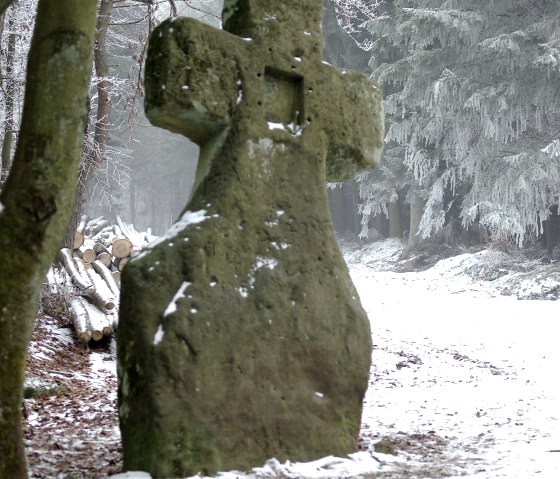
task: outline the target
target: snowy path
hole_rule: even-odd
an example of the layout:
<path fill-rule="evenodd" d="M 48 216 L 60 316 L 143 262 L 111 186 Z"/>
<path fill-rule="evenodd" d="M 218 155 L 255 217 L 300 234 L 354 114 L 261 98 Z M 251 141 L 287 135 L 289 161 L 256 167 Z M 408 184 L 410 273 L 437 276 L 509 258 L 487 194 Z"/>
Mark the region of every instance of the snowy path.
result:
<path fill-rule="evenodd" d="M 402 246 L 398 241 L 388 240 L 347 250 L 346 260 L 371 322 L 374 346 L 371 379 L 365 403 L 360 443 L 363 450 L 346 458 L 325 457 L 309 463 L 280 463 L 273 459 L 247 473 L 233 471 L 220 473 L 218 479 L 375 479 L 430 479 L 461 476 L 477 479 L 558 479 L 560 475 L 560 391 L 557 369 L 560 364 L 560 304 L 556 301 L 518 300 L 500 295 L 501 290 L 524 297 L 558 297 L 560 278 L 559 263 L 547 266 L 517 259 L 493 250 L 452 257 L 419 274 L 387 272 L 395 267 Z M 35 329 L 28 366 L 30 375 L 62 382 L 68 391 L 53 397 L 26 399 L 26 442 L 32 478 L 61 479 L 71 477 L 101 479 L 121 468 L 121 457 L 116 402 L 115 350 L 85 351 L 74 343 L 69 330 L 56 325 L 56 321 L 44 317 Z M 146 473 L 132 472 L 110 476 L 114 479 L 150 479 Z"/>
<path fill-rule="evenodd" d="M 374 272 L 364 267 L 351 267 L 352 275 L 372 324 L 374 340 L 374 372 L 366 400 L 363 434 L 366 438 L 398 437 L 398 433 L 425 435 L 448 439 L 448 444 L 440 459 L 447 472 L 479 478 L 560 478 L 560 453 L 550 452 L 560 450 L 560 389 L 556 372 L 560 361 L 558 303 L 551 301 L 519 301 L 513 298 L 497 297 L 491 286 L 469 285 L 466 278 L 451 278 L 439 267 L 423 273 L 403 273 Z M 418 465 L 426 462 L 426 457 L 417 457 Z"/>

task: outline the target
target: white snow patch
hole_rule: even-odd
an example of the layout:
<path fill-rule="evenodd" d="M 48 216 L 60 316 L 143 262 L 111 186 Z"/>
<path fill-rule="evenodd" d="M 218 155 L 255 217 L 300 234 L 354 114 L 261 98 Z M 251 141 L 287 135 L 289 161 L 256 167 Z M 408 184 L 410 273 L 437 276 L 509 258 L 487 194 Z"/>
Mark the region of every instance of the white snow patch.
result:
<path fill-rule="evenodd" d="M 160 324 L 155 334 L 154 335 L 153 341 L 153 345 L 156 346 L 161 342 L 164 336 L 164 331 L 161 324 Z"/>
<path fill-rule="evenodd" d="M 3 204 L 0 202 L 0 215 L 4 210 L 5 208 Z"/>
<path fill-rule="evenodd" d="M 177 308 L 177 301 L 180 299 L 185 298 L 184 291 L 192 284 L 185 281 L 181 285 L 164 312 L 164 318 L 176 312 Z"/>
<path fill-rule="evenodd" d="M 301 135 L 303 131 L 303 127 L 300 125 L 294 122 L 287 124 L 272 122 L 268 122 L 268 130 L 282 130 L 292 135 L 297 137 Z"/>
<path fill-rule="evenodd" d="M 179 220 L 174 224 L 161 236 L 156 238 L 146 245 L 145 249 L 137 256 L 130 261 L 133 261 L 144 256 L 149 253 L 151 249 L 158 245 L 175 237 L 191 225 L 200 223 L 211 217 L 206 216 L 206 210 L 200 210 L 195 212 L 189 211 L 185 212 Z"/>
<path fill-rule="evenodd" d="M 290 244 L 285 242 L 281 242 L 279 245 L 277 242 L 271 242 L 271 247 L 277 250 L 281 249 L 282 250 L 288 249 L 290 246 Z"/>
<path fill-rule="evenodd" d="M 273 130 L 277 129 L 284 130 L 284 124 L 280 123 L 272 122 L 268 122 L 268 129 Z"/>

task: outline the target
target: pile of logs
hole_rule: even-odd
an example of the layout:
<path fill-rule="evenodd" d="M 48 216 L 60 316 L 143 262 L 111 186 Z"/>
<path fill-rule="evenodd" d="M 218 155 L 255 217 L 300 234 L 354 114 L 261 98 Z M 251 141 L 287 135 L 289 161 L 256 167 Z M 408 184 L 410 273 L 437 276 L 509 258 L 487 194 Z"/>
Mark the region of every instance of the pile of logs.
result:
<path fill-rule="evenodd" d="M 78 295 L 70 301 L 69 307 L 72 322 L 77 335 L 82 342 L 97 341 L 114 334 L 118 319 L 118 305 L 121 271 L 129 260 L 140 253 L 141 248 L 151 240 L 151 233 L 138 233 L 131 225 L 124 223 L 118 216 L 116 224 L 111 224 L 102 217 L 89 220 L 87 216 L 83 215 L 74 236 L 73 251 L 66 247 L 60 251 L 59 260 L 70 277 Z"/>

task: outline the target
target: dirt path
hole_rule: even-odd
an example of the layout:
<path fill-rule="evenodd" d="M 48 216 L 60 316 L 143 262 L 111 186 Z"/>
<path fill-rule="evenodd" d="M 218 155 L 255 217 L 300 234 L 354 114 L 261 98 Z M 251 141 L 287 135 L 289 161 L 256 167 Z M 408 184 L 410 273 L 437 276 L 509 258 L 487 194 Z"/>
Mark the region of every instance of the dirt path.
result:
<path fill-rule="evenodd" d="M 104 345 L 104 349 L 88 351 L 74 340 L 70 329 L 62 328 L 53 320 L 43 316 L 37 322 L 33 335 L 27 369 L 27 377 L 38 378 L 59 386 L 60 390 L 56 395 L 25 399 L 25 439 L 31 478 L 58 479 L 90 479 L 103 478 L 121 471 L 121 450 L 116 407 L 116 380 L 114 370 L 114 350 L 111 344 Z"/>

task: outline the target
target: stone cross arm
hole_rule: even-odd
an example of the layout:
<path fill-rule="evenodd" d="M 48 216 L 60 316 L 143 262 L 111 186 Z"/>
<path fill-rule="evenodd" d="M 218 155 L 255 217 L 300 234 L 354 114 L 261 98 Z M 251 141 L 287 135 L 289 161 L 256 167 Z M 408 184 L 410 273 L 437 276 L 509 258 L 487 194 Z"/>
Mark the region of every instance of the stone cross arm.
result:
<path fill-rule="evenodd" d="M 276 142 L 301 142 L 307 152 L 320 151 L 326 158 L 326 178 L 330 180 L 349 180 L 359 171 L 374 167 L 379 161 L 383 146 L 383 111 L 381 90 L 365 76 L 356 72 L 344 71 L 322 62 L 320 32 L 316 17 L 310 24 L 300 24 L 298 33 L 287 37 L 274 29 L 279 14 L 266 13 L 265 26 L 231 33 L 213 28 L 191 19 L 177 19 L 165 22 L 154 31 L 150 43 L 150 50 L 158 53 L 148 55 L 146 71 L 146 113 L 154 124 L 183 134 L 203 148 L 234 124 L 252 138 L 271 138 Z M 313 1 L 313 12 L 320 2 Z"/>

